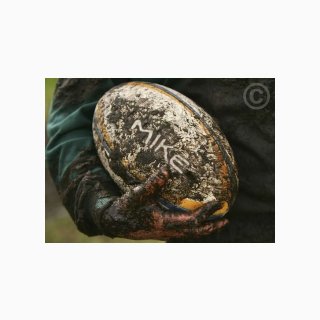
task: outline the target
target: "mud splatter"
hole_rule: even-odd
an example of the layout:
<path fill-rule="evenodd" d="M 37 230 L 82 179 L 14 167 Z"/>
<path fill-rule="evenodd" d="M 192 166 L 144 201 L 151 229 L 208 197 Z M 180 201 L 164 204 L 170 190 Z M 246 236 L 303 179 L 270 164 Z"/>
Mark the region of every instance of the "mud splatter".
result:
<path fill-rule="evenodd" d="M 236 195 L 238 184 L 236 164 L 229 144 L 215 120 L 191 100 L 171 89 L 157 85 L 147 83 L 135 82 L 115 87 L 106 93 L 98 103 L 95 114 L 97 126 L 94 131 L 94 137 L 100 158 L 104 166 L 122 190 L 127 192 L 134 185 L 144 181 L 162 165 L 168 162 L 171 166 L 172 174 L 161 196 L 174 204 L 179 204 L 185 197 L 206 203 L 211 200 L 225 201 L 232 204 Z M 103 133 L 104 139 L 112 143 L 110 156 L 106 153 L 98 136 L 97 130 Z"/>

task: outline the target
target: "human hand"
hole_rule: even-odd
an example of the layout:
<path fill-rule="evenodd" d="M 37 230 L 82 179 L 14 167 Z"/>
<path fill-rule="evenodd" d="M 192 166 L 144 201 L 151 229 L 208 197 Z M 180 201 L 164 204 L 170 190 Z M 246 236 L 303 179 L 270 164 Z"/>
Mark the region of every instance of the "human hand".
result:
<path fill-rule="evenodd" d="M 209 216 L 221 206 L 215 201 L 209 202 L 202 207 L 193 211 L 183 212 L 163 210 L 157 202 L 157 197 L 168 180 L 170 174 L 168 167 L 162 167 L 158 172 L 153 175 L 143 183 L 115 200 L 111 206 L 101 211 L 100 220 L 100 226 L 108 235 L 138 240 L 151 239 L 165 240 L 183 238 L 196 238 L 208 235 L 223 227 L 228 223 L 228 219 L 221 219 L 217 221 L 206 221 Z"/>

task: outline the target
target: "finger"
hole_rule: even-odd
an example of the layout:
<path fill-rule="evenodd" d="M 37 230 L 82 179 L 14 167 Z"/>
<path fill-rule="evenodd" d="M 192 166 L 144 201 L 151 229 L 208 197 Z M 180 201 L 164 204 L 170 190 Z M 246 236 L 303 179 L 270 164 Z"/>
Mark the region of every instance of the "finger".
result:
<path fill-rule="evenodd" d="M 192 211 L 186 212 L 165 211 L 161 210 L 155 210 L 154 214 L 157 218 L 162 220 L 163 226 L 167 229 L 173 229 L 182 228 L 194 225 L 197 225 L 206 220 L 212 213 L 220 208 L 220 204 L 217 203 L 217 201 L 211 201 L 200 208 Z"/>
<path fill-rule="evenodd" d="M 227 219 L 223 219 L 218 221 L 213 222 L 209 222 L 202 225 L 198 226 L 194 228 L 187 228 L 183 230 L 183 234 L 184 233 L 186 237 L 199 237 L 212 234 L 214 232 L 221 229 L 227 225 L 228 224 L 228 220 Z"/>
<path fill-rule="evenodd" d="M 127 193 L 121 198 L 123 202 L 130 206 L 130 205 L 135 207 L 146 203 L 150 199 L 156 196 L 165 185 L 167 182 L 170 174 L 169 167 L 167 165 L 160 167 L 159 171 L 149 177 L 145 182 L 140 185 L 136 187 L 131 191 Z"/>
<path fill-rule="evenodd" d="M 191 239 L 196 239 L 200 237 L 207 236 L 219 230 L 225 226 L 228 222 L 228 219 L 218 221 L 204 224 L 204 225 L 194 228 L 188 228 L 181 230 L 164 230 L 166 229 L 158 230 L 141 230 L 129 233 L 126 237 L 131 239 L 140 240 L 154 239 L 158 240 L 181 239 L 185 238 L 190 240 Z"/>
<path fill-rule="evenodd" d="M 175 230 L 166 230 L 163 234 L 164 237 L 166 237 L 166 240 L 171 239 L 195 239 L 213 234 L 215 232 L 216 232 L 224 227 L 228 224 L 228 220 L 227 219 L 223 219 L 218 221 L 205 223 L 205 224 L 195 227 L 190 227 L 180 230 L 179 229 Z"/>
<path fill-rule="evenodd" d="M 210 217 L 216 211 L 221 208 L 221 203 L 220 203 L 216 200 L 214 200 L 207 203 L 201 207 L 192 211 L 192 214 L 199 223 L 204 221 Z"/>

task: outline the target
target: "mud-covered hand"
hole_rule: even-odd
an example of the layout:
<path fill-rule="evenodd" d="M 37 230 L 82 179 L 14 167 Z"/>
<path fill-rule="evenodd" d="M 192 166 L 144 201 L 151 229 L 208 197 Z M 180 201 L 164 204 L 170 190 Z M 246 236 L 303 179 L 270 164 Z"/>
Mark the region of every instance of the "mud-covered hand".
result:
<path fill-rule="evenodd" d="M 200 208 L 189 212 L 177 212 L 164 210 L 157 204 L 156 199 L 159 193 L 166 183 L 169 177 L 169 171 L 167 167 L 162 167 L 157 173 L 153 175 L 142 184 L 117 199 L 106 209 L 100 211 L 100 219 L 99 223 L 100 227 L 104 233 L 110 236 L 116 236 L 134 239 L 155 239 L 164 240 L 178 238 L 195 238 L 210 234 L 216 230 L 221 228 L 227 223 L 226 219 L 209 222 L 205 220 L 220 206 L 215 202 L 211 202 Z"/>

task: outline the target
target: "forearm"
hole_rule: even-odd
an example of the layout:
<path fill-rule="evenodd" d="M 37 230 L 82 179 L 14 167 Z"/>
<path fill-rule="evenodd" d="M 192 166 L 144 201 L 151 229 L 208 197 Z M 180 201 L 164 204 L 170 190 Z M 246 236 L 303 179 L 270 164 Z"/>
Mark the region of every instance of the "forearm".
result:
<path fill-rule="evenodd" d="M 97 205 L 107 205 L 119 191 L 113 181 L 101 165 L 95 148 L 92 136 L 92 119 L 96 103 L 102 94 L 115 84 L 109 79 L 63 79 L 58 82 L 48 122 L 48 133 L 49 141 L 46 150 L 46 158 L 47 164 L 63 203 L 69 212 L 79 230 L 89 235 L 102 234 L 99 224 L 99 208 L 92 210 Z M 89 193 L 95 195 L 89 197 Z"/>
<path fill-rule="evenodd" d="M 107 232 L 101 225 L 101 217 L 104 212 L 120 194 L 117 187 L 101 166 L 98 158 L 95 153 L 94 149 L 87 148 L 83 150 L 67 169 L 59 185 L 61 199 L 74 221 L 80 231 L 90 236 L 101 234 L 106 234 Z"/>

